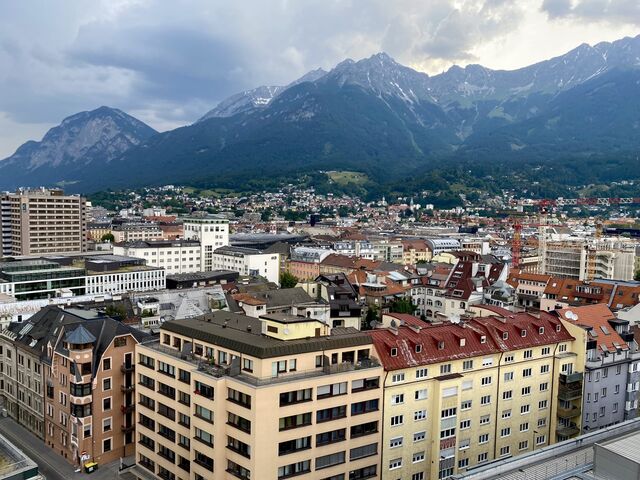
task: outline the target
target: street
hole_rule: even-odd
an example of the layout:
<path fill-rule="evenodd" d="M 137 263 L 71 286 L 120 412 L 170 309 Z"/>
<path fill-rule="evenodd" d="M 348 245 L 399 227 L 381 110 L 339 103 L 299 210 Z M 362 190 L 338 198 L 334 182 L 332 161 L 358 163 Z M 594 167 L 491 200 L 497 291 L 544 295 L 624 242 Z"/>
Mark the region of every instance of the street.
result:
<path fill-rule="evenodd" d="M 12 419 L 8 418 L 0 418 L 0 433 L 38 464 L 40 473 L 45 476 L 47 480 L 102 480 L 113 479 L 117 477 L 118 473 L 119 462 L 116 461 L 106 465 L 100 465 L 98 469 L 93 473 L 89 474 L 83 473 L 76 473 L 73 466 L 62 457 L 45 445 L 45 443 Z"/>

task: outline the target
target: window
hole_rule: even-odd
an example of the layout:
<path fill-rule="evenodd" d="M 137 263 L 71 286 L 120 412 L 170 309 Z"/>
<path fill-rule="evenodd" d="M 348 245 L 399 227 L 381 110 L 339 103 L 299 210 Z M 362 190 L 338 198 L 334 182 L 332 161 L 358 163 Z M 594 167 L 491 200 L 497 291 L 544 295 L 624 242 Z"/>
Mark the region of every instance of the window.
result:
<path fill-rule="evenodd" d="M 472 405 L 472 400 L 466 400 L 461 402 L 461 406 L 460 409 L 463 410 L 467 410 L 471 409 Z"/>
<path fill-rule="evenodd" d="M 346 405 L 339 406 L 320 410 L 316 411 L 316 422 L 319 423 L 338 419 L 343 418 L 347 416 L 346 409 Z"/>
<path fill-rule="evenodd" d="M 110 357 L 108 358 L 104 358 L 102 362 L 102 367 L 103 371 L 106 371 L 111 369 L 111 359 Z"/>
<path fill-rule="evenodd" d="M 236 390 L 228 387 L 228 400 L 234 403 L 249 409 L 251 409 L 251 396 L 245 393 Z"/>
<path fill-rule="evenodd" d="M 209 433 L 196 427 L 195 430 L 194 438 L 199 441 L 209 446 L 213 446 L 213 436 Z"/>
<path fill-rule="evenodd" d="M 456 429 L 454 428 L 451 428 L 447 429 L 441 430 L 440 435 L 440 439 L 455 437 L 456 433 Z"/>
<path fill-rule="evenodd" d="M 459 450 L 465 450 L 469 448 L 470 446 L 470 439 L 461 439 L 459 443 Z"/>
<path fill-rule="evenodd" d="M 505 382 L 513 380 L 514 376 L 513 372 L 505 372 L 504 375 L 504 380 Z"/>
<path fill-rule="evenodd" d="M 207 421 L 211 423 L 213 423 L 213 412 L 210 410 L 200 405 L 196 405 L 195 408 L 195 415 L 196 417 Z"/>
<path fill-rule="evenodd" d="M 412 459 L 412 463 L 417 463 L 421 462 L 425 460 L 425 452 L 423 451 L 419 452 L 417 452 L 413 454 Z"/>
<path fill-rule="evenodd" d="M 531 377 L 532 373 L 532 369 L 530 368 L 526 368 L 524 369 L 522 374 L 524 378 Z"/>
<path fill-rule="evenodd" d="M 392 416 L 390 422 L 392 427 L 395 426 L 401 425 L 405 422 L 404 421 L 403 415 L 395 415 L 397 416 Z"/>
<path fill-rule="evenodd" d="M 421 421 L 426 419 L 427 415 L 427 414 L 426 410 L 421 410 L 414 412 L 414 421 Z"/>
<path fill-rule="evenodd" d="M 471 420 L 469 419 L 467 419 L 460 422 L 460 430 L 462 430 L 470 428 L 471 424 Z"/>
<path fill-rule="evenodd" d="M 520 424 L 519 430 L 521 431 L 519 432 L 525 432 L 529 430 L 529 423 L 527 422 L 523 422 L 525 423 Z"/>
<path fill-rule="evenodd" d="M 536 436 L 536 445 L 540 445 L 546 443 L 546 435 L 538 435 L 540 436 Z"/>
<path fill-rule="evenodd" d="M 468 467 L 469 463 L 469 459 L 467 458 L 463 458 L 465 459 L 460 459 L 458 462 L 458 468 L 460 469 Z"/>
<path fill-rule="evenodd" d="M 103 440 L 103 450 L 102 448 L 103 454 L 112 450 L 112 439 L 110 438 L 108 438 Z"/>
<path fill-rule="evenodd" d="M 549 373 L 550 367 L 549 365 L 541 365 L 540 369 L 540 373 L 542 374 Z"/>
<path fill-rule="evenodd" d="M 451 372 L 451 364 L 444 364 L 440 366 L 440 375 L 450 374 Z"/>
<path fill-rule="evenodd" d="M 481 444 L 488 443 L 489 439 L 489 434 L 481 434 L 478 439 L 478 444 Z"/>
<path fill-rule="evenodd" d="M 405 379 L 405 374 L 403 373 L 397 373 L 392 375 L 392 383 L 396 383 L 403 382 Z"/>
<path fill-rule="evenodd" d="M 288 392 L 284 392 L 280 393 L 280 406 L 284 406 L 310 401 L 312 400 L 312 391 L 311 387 L 306 389 L 298 390 Z M 320 387 L 318 387 L 320 392 Z"/>
<path fill-rule="evenodd" d="M 103 432 L 108 432 L 112 430 L 112 419 L 110 416 L 109 418 L 103 419 Z"/>
<path fill-rule="evenodd" d="M 504 362 L 506 363 L 510 363 L 514 362 L 514 354 L 507 354 L 504 358 Z"/>
<path fill-rule="evenodd" d="M 481 463 L 487 461 L 488 457 L 488 453 L 486 452 L 484 452 L 478 455 L 478 463 Z"/>
<path fill-rule="evenodd" d="M 338 452 L 319 457 L 316 458 L 315 463 L 315 469 L 317 470 L 341 464 L 345 462 L 345 451 L 341 451 L 343 452 Z"/>
<path fill-rule="evenodd" d="M 378 451 L 378 446 L 377 442 L 372 444 L 364 445 L 365 446 L 356 447 L 351 449 L 349 455 L 349 460 L 352 461 L 362 458 L 368 457 L 370 456 L 377 455 Z"/>
<path fill-rule="evenodd" d="M 544 357 L 544 355 L 549 355 L 550 353 L 550 347 L 543 347 L 541 353 Z"/>
<path fill-rule="evenodd" d="M 522 405 L 520 411 L 521 409 L 521 414 L 528 414 L 530 411 L 530 405 L 528 404 L 524 405 Z"/>
<path fill-rule="evenodd" d="M 481 385 L 484 386 L 491 385 L 492 381 L 492 377 L 490 376 L 486 376 L 488 377 L 482 377 L 481 381 Z"/>
<path fill-rule="evenodd" d="M 404 394 L 395 394 L 391 396 L 391 403 L 392 405 L 396 405 L 403 404 L 404 402 Z"/>
<path fill-rule="evenodd" d="M 106 391 L 111 390 L 111 377 L 103 379 L 103 392 Z"/>
<path fill-rule="evenodd" d="M 413 435 L 413 442 L 415 443 L 420 442 L 425 440 L 426 436 L 426 432 L 425 431 L 421 431 L 419 432 L 415 432 Z"/>
<path fill-rule="evenodd" d="M 391 357 L 397 357 L 397 348 L 394 347 L 390 349 L 390 353 Z"/>
<path fill-rule="evenodd" d="M 481 397 L 481 405 L 489 405 L 491 402 L 491 395 L 486 395 Z"/>
<path fill-rule="evenodd" d="M 512 390 L 508 390 L 510 391 L 504 391 L 503 394 L 503 400 L 508 400 L 512 399 Z"/>
<path fill-rule="evenodd" d="M 372 399 L 370 400 L 364 401 L 351 404 L 351 415 L 357 415 L 379 410 L 379 399 Z"/>
<path fill-rule="evenodd" d="M 504 446 L 500 448 L 500 456 L 505 456 L 510 454 L 510 446 Z"/>
<path fill-rule="evenodd" d="M 342 428 L 343 429 L 339 429 L 322 433 L 316 435 L 316 446 L 321 446 L 339 442 L 346 440 L 346 429 Z"/>
<path fill-rule="evenodd" d="M 607 388 L 605 387 L 601 389 L 601 395 L 603 398 L 606 397 L 607 393 Z"/>
<path fill-rule="evenodd" d="M 490 415 L 484 415 L 480 417 L 480 422 L 479 420 L 480 425 L 485 425 L 490 423 Z"/>
<path fill-rule="evenodd" d="M 539 409 L 544 409 L 548 408 L 548 400 L 541 400 L 538 405 L 539 407 Z"/>
<path fill-rule="evenodd" d="M 511 435 L 511 429 L 510 427 L 506 427 L 501 429 L 501 437 L 507 437 Z"/>
<path fill-rule="evenodd" d="M 427 389 L 421 389 L 415 391 L 415 400 L 422 400 L 427 399 Z"/>
<path fill-rule="evenodd" d="M 450 407 L 452 408 L 443 409 L 441 412 L 441 417 L 442 419 L 456 416 L 457 412 L 457 409 L 454 407 Z"/>
<path fill-rule="evenodd" d="M 389 443 L 389 447 L 392 448 L 397 448 L 402 446 L 403 444 L 403 437 L 399 436 L 401 437 L 395 437 L 390 439 Z"/>
<path fill-rule="evenodd" d="M 312 424 L 312 416 L 311 412 L 301 414 L 295 415 L 280 418 L 279 423 L 279 427 L 280 431 L 301 427 Z M 345 416 L 346 414 L 346 407 L 342 406 L 345 408 Z M 250 423 L 247 419 L 246 422 Z"/>
<path fill-rule="evenodd" d="M 423 472 L 417 472 L 419 473 L 414 473 L 411 478 L 411 480 L 425 480 L 425 473 Z"/>
<path fill-rule="evenodd" d="M 540 384 L 540 391 L 547 391 L 548 389 L 548 382 L 544 382 Z"/>
<path fill-rule="evenodd" d="M 525 386 L 527 387 L 522 387 L 521 391 L 521 395 L 525 396 L 526 395 L 530 395 L 531 393 L 531 387 L 529 386 Z"/>
<path fill-rule="evenodd" d="M 518 447 L 520 451 L 528 449 L 528 440 L 524 440 L 526 441 L 520 441 Z"/>
<path fill-rule="evenodd" d="M 472 370 L 473 368 L 473 360 L 467 360 L 463 361 L 463 370 Z"/>
<path fill-rule="evenodd" d="M 368 422 L 363 424 L 351 426 L 350 433 L 350 437 L 351 439 L 373 434 L 378 432 L 378 421 Z"/>
<path fill-rule="evenodd" d="M 420 368 L 416 370 L 416 379 L 425 378 L 428 376 L 428 369 L 426 368 Z"/>
<path fill-rule="evenodd" d="M 328 385 L 318 386 L 317 391 L 317 398 L 319 399 L 346 394 L 348 391 L 347 387 L 348 383 L 346 382 L 339 382 L 341 383 L 332 384 Z"/>
<path fill-rule="evenodd" d="M 103 399 L 103 412 L 111 410 L 111 397 L 108 397 Z"/>
<path fill-rule="evenodd" d="M 391 470 L 398 469 L 402 467 L 402 458 L 398 458 L 391 460 L 389 463 L 389 470 Z"/>

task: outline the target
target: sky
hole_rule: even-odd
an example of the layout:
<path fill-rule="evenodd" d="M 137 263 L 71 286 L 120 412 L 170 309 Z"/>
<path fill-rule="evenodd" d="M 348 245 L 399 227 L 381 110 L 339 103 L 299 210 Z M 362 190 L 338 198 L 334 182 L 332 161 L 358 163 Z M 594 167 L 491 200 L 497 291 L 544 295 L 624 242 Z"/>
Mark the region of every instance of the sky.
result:
<path fill-rule="evenodd" d="M 640 34 L 640 0 L 188 0 L 67 0 L 55 3 L 49 0 L 0 0 L 0 159 L 7 156 L 28 139 L 40 140 L 46 131 L 67 116 L 104 105 L 122 109 L 161 131 L 192 123 L 227 96 L 260 85 L 283 85 L 318 67 L 329 69 L 346 58 L 357 60 L 384 50 L 402 64 L 435 75 L 454 65 L 478 63 L 493 69 L 513 69 L 562 54 L 584 42 L 592 44 Z"/>

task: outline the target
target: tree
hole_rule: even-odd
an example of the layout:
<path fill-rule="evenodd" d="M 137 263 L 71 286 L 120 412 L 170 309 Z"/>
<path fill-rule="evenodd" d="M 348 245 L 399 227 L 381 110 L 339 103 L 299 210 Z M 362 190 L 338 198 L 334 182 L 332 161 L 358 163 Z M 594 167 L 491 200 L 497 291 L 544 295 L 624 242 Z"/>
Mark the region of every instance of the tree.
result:
<path fill-rule="evenodd" d="M 110 233 L 104 233 L 106 234 L 102 235 L 101 240 L 103 242 L 113 242 L 114 240 L 114 236 L 113 234 L 109 232 Z"/>
<path fill-rule="evenodd" d="M 283 288 L 294 288 L 297 284 L 299 280 L 298 278 L 289 272 L 285 271 L 280 276 L 280 287 Z"/>
<path fill-rule="evenodd" d="M 112 318 L 117 320 L 122 321 L 126 318 L 126 310 L 124 306 L 120 304 L 111 304 L 106 306 L 105 311 L 106 315 Z"/>
<path fill-rule="evenodd" d="M 374 305 L 370 305 L 367 309 L 366 315 L 363 320 L 361 324 L 361 330 L 371 330 L 372 328 L 371 323 L 375 321 L 379 321 L 379 309 Z"/>
<path fill-rule="evenodd" d="M 397 313 L 403 313 L 412 314 L 416 311 L 416 306 L 411 303 L 410 299 L 406 298 L 400 298 L 393 301 L 390 306 L 390 312 Z"/>
<path fill-rule="evenodd" d="M 638 270 L 635 272 L 634 279 L 636 281 L 640 281 L 640 270 Z"/>

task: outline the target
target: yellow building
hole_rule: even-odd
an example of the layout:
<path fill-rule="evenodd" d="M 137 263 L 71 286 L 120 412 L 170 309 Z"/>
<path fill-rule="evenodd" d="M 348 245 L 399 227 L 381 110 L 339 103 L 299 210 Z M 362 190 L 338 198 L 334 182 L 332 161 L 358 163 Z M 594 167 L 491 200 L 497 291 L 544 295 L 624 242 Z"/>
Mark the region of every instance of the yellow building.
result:
<path fill-rule="evenodd" d="M 516 314 L 493 307 L 493 315 L 463 320 L 458 323 L 427 324 L 410 315 L 396 314 L 386 315 L 382 322 L 390 327 L 370 332 L 378 356 L 385 370 L 383 409 L 383 438 L 381 468 L 381 479 L 423 480 L 447 477 L 493 460 L 521 454 L 579 434 L 581 418 L 582 374 L 577 367 L 583 365 L 584 347 L 582 340 L 571 335 L 558 318 L 546 313 L 536 316 L 526 313 Z M 568 400 L 572 408 L 558 409 L 558 398 Z"/>
<path fill-rule="evenodd" d="M 352 479 L 379 478 L 382 411 L 381 367 L 374 356 L 371 337 L 351 329 L 337 329 L 330 335 L 328 326 L 306 318 L 281 316 L 267 320 L 219 311 L 202 317 L 166 322 L 161 328 L 159 341 L 136 348 L 137 368 L 137 411 L 138 421 L 135 475 L 140 479 L 157 478 L 168 480 L 240 479 L 273 480 L 298 476 L 302 479 Z"/>

